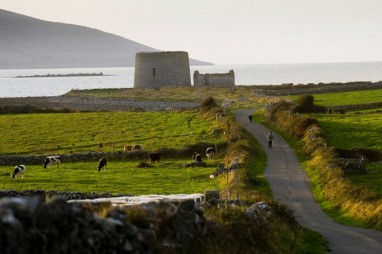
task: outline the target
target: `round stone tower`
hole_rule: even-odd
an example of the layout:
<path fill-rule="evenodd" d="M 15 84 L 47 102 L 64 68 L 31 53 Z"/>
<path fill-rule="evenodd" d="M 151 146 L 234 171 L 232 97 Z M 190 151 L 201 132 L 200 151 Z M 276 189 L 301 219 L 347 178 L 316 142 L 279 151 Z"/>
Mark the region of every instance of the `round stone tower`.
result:
<path fill-rule="evenodd" d="M 191 86 L 191 82 L 189 60 L 188 53 L 181 51 L 167 52 L 140 52 L 136 54 L 135 63 L 134 88 L 147 88 L 152 87 L 175 86 Z"/>

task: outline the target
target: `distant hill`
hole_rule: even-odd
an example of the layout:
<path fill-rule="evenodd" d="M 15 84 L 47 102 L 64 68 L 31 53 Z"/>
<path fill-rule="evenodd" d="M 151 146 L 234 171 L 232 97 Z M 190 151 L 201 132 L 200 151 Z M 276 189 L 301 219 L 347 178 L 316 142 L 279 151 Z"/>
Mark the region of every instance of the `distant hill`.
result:
<path fill-rule="evenodd" d="M 94 29 L 82 26 L 46 21 L 15 13 L 0 9 L 0 69 L 39 68 L 58 68 L 103 67 L 130 67 L 135 65 L 135 53 L 142 51 L 161 51 L 122 37 Z M 211 63 L 190 59 L 190 65 L 207 65 Z"/>

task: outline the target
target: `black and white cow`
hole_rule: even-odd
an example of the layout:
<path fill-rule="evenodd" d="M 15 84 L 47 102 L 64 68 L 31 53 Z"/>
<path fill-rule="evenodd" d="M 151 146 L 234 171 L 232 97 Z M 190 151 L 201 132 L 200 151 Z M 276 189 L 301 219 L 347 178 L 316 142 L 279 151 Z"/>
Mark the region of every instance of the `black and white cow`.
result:
<path fill-rule="evenodd" d="M 212 147 L 208 147 L 206 150 L 206 155 L 208 159 L 212 159 L 213 154 L 217 153 L 216 152 L 216 150 Z"/>
<path fill-rule="evenodd" d="M 106 167 L 107 163 L 107 161 L 105 157 L 103 157 L 99 160 L 98 167 L 98 172 L 99 172 L 104 168 Z"/>
<path fill-rule="evenodd" d="M 56 164 L 58 168 L 61 162 L 59 158 L 59 156 L 48 156 L 44 161 L 44 162 L 43 166 L 45 170 L 46 168 L 46 167 L 52 164 Z"/>
<path fill-rule="evenodd" d="M 22 179 L 23 177 L 23 175 L 25 171 L 25 167 L 26 169 L 25 165 L 18 165 L 14 168 L 14 172 L 11 174 L 11 178 L 13 179 L 17 176 L 21 176 Z"/>

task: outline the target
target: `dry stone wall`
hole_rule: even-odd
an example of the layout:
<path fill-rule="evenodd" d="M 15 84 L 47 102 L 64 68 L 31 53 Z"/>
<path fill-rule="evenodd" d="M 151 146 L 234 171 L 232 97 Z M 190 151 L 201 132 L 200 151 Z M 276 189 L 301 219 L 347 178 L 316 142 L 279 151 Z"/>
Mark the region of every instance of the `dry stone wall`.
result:
<path fill-rule="evenodd" d="M 204 229 L 206 222 L 202 210 L 195 207 L 193 199 L 174 202 L 163 201 L 159 204 L 148 204 L 143 207 L 142 218 L 130 220 L 129 210 L 118 208 L 109 210 L 106 215 L 101 217 L 81 205 L 67 203 L 65 199 L 54 197 L 48 202 L 44 202 L 38 197 L 31 198 L 5 198 L 0 200 L 0 209 L 2 213 L 0 220 L 0 253 L 4 254 L 13 253 L 47 253 L 51 254 L 58 253 L 192 253 L 190 250 L 195 242 L 196 236 Z M 163 232 L 169 232 L 163 237 Z"/>
<path fill-rule="evenodd" d="M 330 83 L 308 84 L 296 84 L 298 85 L 290 84 L 277 85 L 261 86 L 252 86 L 254 95 L 279 96 L 294 95 L 315 94 L 352 91 L 363 90 L 382 89 L 382 81 L 377 82 L 358 82 L 336 83 Z"/>
<path fill-rule="evenodd" d="M 92 152 L 82 154 L 58 155 L 62 163 L 69 162 L 73 162 L 92 161 L 97 162 L 102 157 L 118 159 L 134 158 L 135 159 L 147 159 L 148 153 L 147 151 L 137 151 L 128 153 L 120 151 L 114 153 Z M 26 156 L 12 155 L 0 155 L 0 165 L 13 165 L 13 166 L 22 164 L 27 165 L 36 165 L 40 164 L 42 165 L 46 157 L 45 155 L 30 155 Z"/>

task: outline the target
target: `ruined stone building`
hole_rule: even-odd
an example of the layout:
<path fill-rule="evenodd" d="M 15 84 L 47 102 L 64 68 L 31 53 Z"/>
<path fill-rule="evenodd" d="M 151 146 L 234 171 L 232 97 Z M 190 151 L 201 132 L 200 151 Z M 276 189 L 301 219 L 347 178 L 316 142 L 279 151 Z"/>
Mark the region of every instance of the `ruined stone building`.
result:
<path fill-rule="evenodd" d="M 140 52 L 136 54 L 135 63 L 134 88 L 162 87 L 165 86 L 191 86 L 191 82 L 189 60 L 188 53 L 183 51 L 169 51 L 165 52 Z"/>
<path fill-rule="evenodd" d="M 235 86 L 235 75 L 233 70 L 231 70 L 227 73 L 212 73 L 200 74 L 199 71 L 195 71 L 193 77 L 194 82 L 194 86 L 217 86 L 230 87 Z"/>

